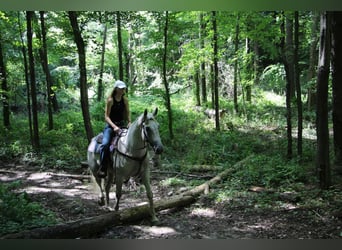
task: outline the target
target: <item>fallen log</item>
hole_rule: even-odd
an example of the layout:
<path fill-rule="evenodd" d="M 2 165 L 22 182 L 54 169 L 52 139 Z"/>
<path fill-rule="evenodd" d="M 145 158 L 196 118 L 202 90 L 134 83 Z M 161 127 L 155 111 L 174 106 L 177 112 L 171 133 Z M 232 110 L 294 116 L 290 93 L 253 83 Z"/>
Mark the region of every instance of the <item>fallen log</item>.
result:
<path fill-rule="evenodd" d="M 129 208 L 114 212 L 110 212 L 105 214 L 57 225 L 43 228 L 37 228 L 3 236 L 1 239 L 65 239 L 86 238 L 97 234 L 103 231 L 110 226 L 115 226 L 129 223 L 149 217 L 149 204 L 139 206 L 130 208 Z M 179 195 L 177 195 L 167 199 L 159 200 L 155 201 L 155 210 L 160 211 L 173 208 L 182 207 L 189 205 L 196 201 L 198 197 L 203 193 L 208 193 L 211 186 L 225 179 L 233 172 L 244 164 L 251 157 L 248 157 L 222 172 L 208 181 L 194 188 Z"/>
<path fill-rule="evenodd" d="M 130 208 L 115 212 L 111 212 L 101 215 L 70 222 L 42 228 L 37 228 L 3 236 L 1 239 L 65 239 L 86 238 L 101 232 L 110 226 L 115 226 L 129 223 L 149 217 L 149 204 L 139 206 Z M 166 200 L 159 200 L 155 202 L 155 210 L 159 211 L 176 207 L 181 207 L 186 206 L 194 202 L 196 198 L 193 196 L 189 196 L 179 195 Z"/>

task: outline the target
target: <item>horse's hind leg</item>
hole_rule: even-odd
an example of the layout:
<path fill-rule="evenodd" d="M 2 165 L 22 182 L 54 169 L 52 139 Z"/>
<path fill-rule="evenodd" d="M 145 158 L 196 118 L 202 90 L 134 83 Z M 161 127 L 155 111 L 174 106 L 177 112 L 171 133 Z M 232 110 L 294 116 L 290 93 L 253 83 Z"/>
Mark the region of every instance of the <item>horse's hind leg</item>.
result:
<path fill-rule="evenodd" d="M 100 178 L 96 176 L 95 179 L 96 182 L 100 190 L 100 192 L 98 202 L 99 205 L 102 206 L 105 204 L 104 199 L 104 194 L 103 189 L 102 182 L 101 178 Z"/>
<path fill-rule="evenodd" d="M 109 206 L 109 195 L 113 180 L 114 174 L 113 176 L 113 171 L 109 168 L 107 168 L 107 177 L 105 179 L 105 187 L 106 201 L 105 203 L 108 208 Z"/>
<path fill-rule="evenodd" d="M 121 179 L 117 178 L 116 183 L 116 200 L 115 211 L 118 211 L 119 209 L 119 204 L 122 193 L 122 187 L 123 181 Z"/>

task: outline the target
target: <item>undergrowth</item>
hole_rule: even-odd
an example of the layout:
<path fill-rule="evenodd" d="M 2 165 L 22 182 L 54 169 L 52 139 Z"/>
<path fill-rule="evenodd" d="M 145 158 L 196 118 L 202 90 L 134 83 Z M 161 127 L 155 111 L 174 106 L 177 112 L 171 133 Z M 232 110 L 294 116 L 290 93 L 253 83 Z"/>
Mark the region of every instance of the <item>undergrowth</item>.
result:
<path fill-rule="evenodd" d="M 241 168 L 235 169 L 229 179 L 217 186 L 219 190 L 212 195 L 218 202 L 227 199 L 234 199 L 251 195 L 246 192 L 250 186 L 258 186 L 269 189 L 289 190 L 299 184 L 315 183 L 314 165 L 315 153 L 315 141 L 311 138 L 304 138 L 303 145 L 303 156 L 301 160 L 295 156 L 293 160 L 286 159 L 285 109 L 282 101 L 275 99 L 269 100 L 267 95 L 258 93 L 254 104 L 246 103 L 241 107 L 242 112 L 238 115 L 234 113 L 232 103 L 227 100 L 221 100 L 221 108 L 229 110 L 221 120 L 221 130 L 216 132 L 214 119 L 207 118 L 203 112 L 204 108 L 200 111 L 196 110 L 190 94 L 183 93 L 172 96 L 173 128 L 175 137 L 171 140 L 168 129 L 168 116 L 161 97 L 150 95 L 139 95 L 129 96 L 132 120 L 136 119 L 146 108 L 151 112 L 157 106 L 159 110 L 157 119 L 160 124 L 160 133 L 165 149 L 161 158 L 163 170 L 170 170 L 187 174 L 192 174 L 208 172 L 213 175 L 228 168 L 233 168 L 235 163 L 249 156 L 254 155 Z M 65 109 L 54 115 L 54 129 L 49 131 L 47 127 L 47 114 L 39 114 L 39 131 L 41 147 L 40 152 L 33 152 L 29 142 L 28 123 L 26 114 L 12 114 L 10 130 L 3 128 L 1 120 L 1 128 L 0 161 L 8 162 L 18 161 L 27 164 L 38 165 L 42 168 L 70 171 L 80 171 L 80 162 L 86 160 L 87 141 L 85 133 L 81 111 L 76 109 Z M 1 184 L 0 204 L 2 209 L 1 220 L 2 230 L 9 231 L 23 223 L 37 225 L 54 223 L 54 218 L 52 213 L 45 211 L 36 203 L 30 203 L 26 194 L 17 195 L 11 192 L 11 188 Z M 104 127 L 104 102 L 99 103 L 91 102 L 90 109 L 94 134 L 100 133 Z M 160 185 L 167 186 L 198 185 L 199 181 L 189 181 L 181 176 L 162 180 Z M 272 197 L 266 196 L 258 204 L 272 204 Z M 6 222 L 6 218 L 13 218 Z"/>

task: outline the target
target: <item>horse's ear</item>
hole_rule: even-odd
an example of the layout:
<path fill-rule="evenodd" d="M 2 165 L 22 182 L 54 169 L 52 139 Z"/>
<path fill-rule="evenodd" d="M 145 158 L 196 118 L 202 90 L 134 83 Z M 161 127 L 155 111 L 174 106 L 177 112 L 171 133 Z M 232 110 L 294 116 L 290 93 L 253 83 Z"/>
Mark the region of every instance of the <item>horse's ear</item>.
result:
<path fill-rule="evenodd" d="M 153 115 L 154 117 L 157 116 L 158 110 L 157 106 L 155 110 L 154 109 Z"/>

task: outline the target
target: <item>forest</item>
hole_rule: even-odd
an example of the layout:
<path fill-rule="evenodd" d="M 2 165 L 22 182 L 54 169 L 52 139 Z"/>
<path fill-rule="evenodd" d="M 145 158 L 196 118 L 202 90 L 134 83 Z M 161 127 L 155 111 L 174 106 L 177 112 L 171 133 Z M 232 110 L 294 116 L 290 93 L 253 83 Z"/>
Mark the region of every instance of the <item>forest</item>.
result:
<path fill-rule="evenodd" d="M 158 239 L 231 238 L 246 239 L 263 238 L 286 239 L 342 239 L 342 32 L 342 12 L 336 11 L 74 11 L 0 11 L 0 114 L 0 238 L 61 238 Z M 115 212 L 99 207 L 86 161 L 89 141 L 104 130 L 105 102 L 116 80 L 123 80 L 128 86 L 127 96 L 133 121 L 146 109 L 150 112 L 157 108 L 160 135 L 165 151 L 159 156 L 151 154 L 151 184 L 156 202 L 167 202 L 193 190 L 202 190 L 186 204 L 177 202 L 167 209 L 157 207 L 160 225 L 150 225 L 145 215 L 117 223 L 113 221 Z M 120 210 L 138 212 L 133 209 L 147 199 L 142 185 L 125 186 Z M 65 234 L 52 229 L 62 224 Z M 97 226 L 106 217 L 110 222 L 105 226 Z M 75 226 L 85 227 L 85 221 L 89 221 L 89 228 L 81 230 Z"/>

